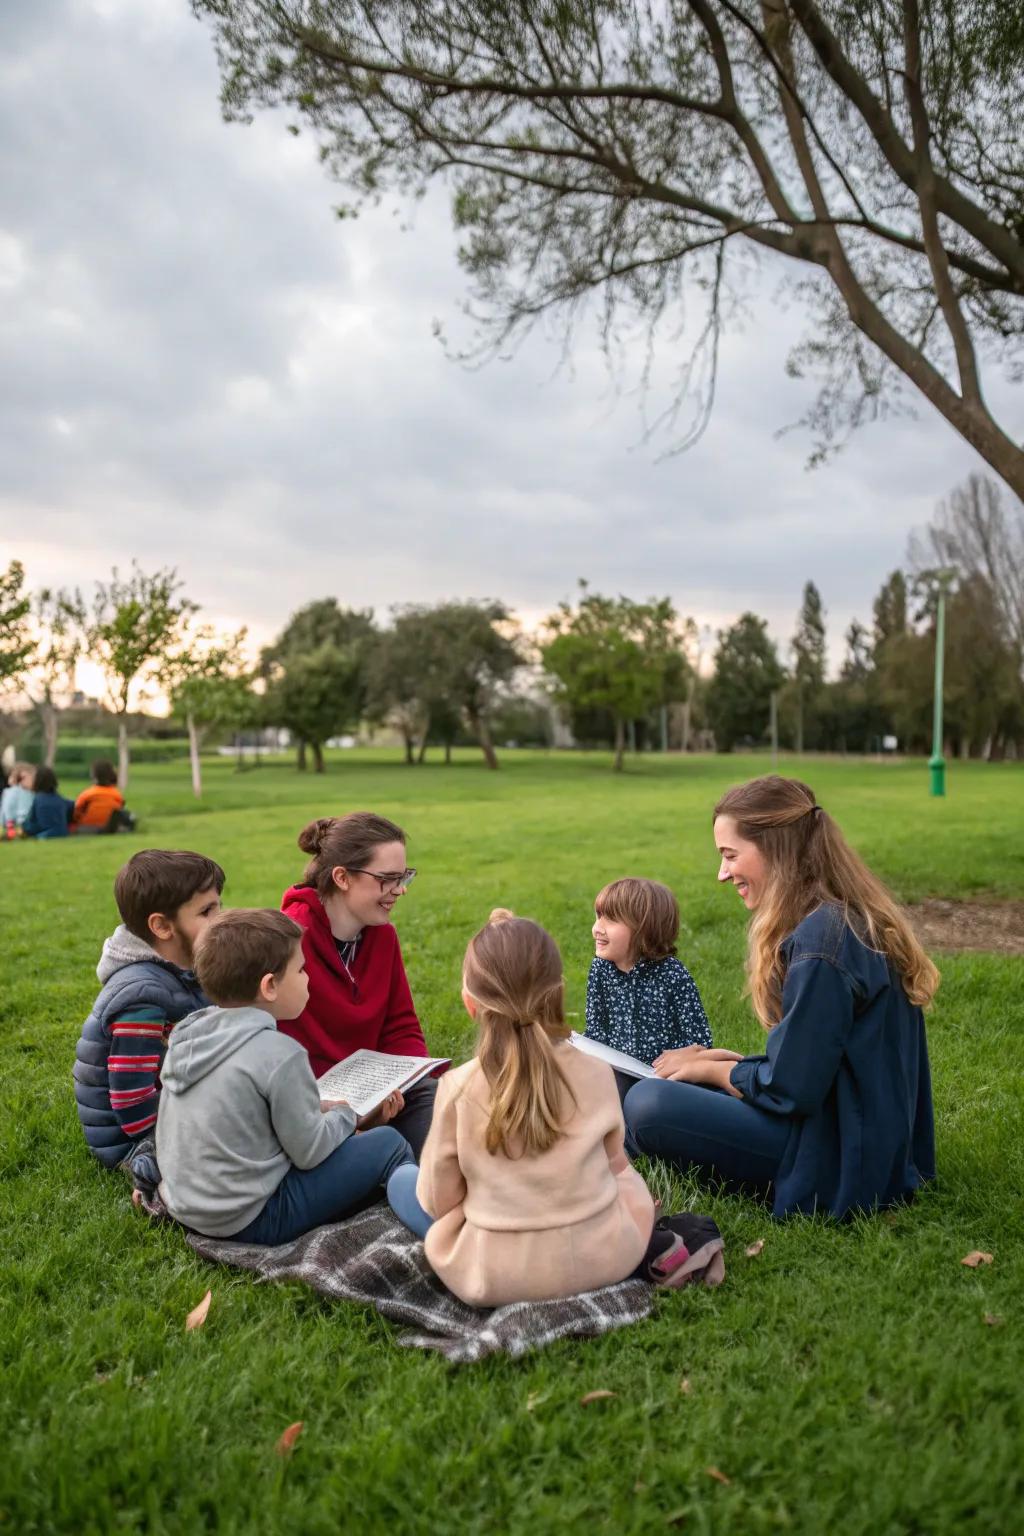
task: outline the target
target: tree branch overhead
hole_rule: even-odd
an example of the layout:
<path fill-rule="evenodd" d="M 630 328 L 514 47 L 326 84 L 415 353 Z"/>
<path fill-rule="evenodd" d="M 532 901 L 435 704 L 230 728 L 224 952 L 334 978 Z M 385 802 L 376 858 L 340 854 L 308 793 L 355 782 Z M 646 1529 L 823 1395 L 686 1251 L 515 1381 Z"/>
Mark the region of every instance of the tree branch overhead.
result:
<path fill-rule="evenodd" d="M 939 0 L 877 0 L 869 9 L 841 0 L 676 0 L 664 8 L 643 0 L 565 0 L 555 9 L 480 0 L 191 0 L 215 31 L 229 117 L 279 106 L 316 135 L 326 167 L 360 199 L 415 194 L 440 175 L 451 184 L 455 225 L 480 327 L 474 355 L 514 339 L 544 314 L 562 311 L 570 331 L 588 294 L 604 291 L 603 335 L 621 307 L 655 328 L 686 299 L 717 307 L 713 322 L 694 325 L 698 348 L 721 328 L 739 250 L 766 252 L 799 282 L 812 277 L 808 339 L 795 363 L 816 370 L 822 391 L 809 419 L 817 455 L 832 450 L 902 382 L 925 396 L 1018 495 L 1024 497 L 1020 424 L 998 422 L 986 400 L 983 370 L 1020 364 L 1024 324 L 1024 147 L 1019 110 L 1024 74 L 1021 39 L 997 7 L 959 8 L 951 23 Z M 706 379 L 693 419 L 704 420 L 715 380 Z"/>

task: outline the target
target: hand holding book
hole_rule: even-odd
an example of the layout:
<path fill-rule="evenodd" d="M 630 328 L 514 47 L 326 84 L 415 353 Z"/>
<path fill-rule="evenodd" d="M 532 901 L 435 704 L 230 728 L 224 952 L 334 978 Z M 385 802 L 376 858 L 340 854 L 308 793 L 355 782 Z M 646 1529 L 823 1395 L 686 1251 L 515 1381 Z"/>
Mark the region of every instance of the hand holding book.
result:
<path fill-rule="evenodd" d="M 376 1109 L 358 1118 L 356 1124 L 356 1130 L 361 1131 L 387 1124 L 401 1113 L 405 1106 L 404 1096 L 398 1090 L 386 1097 Z M 348 1101 L 343 1099 L 321 1099 L 321 1113 L 326 1113 L 337 1108 L 350 1108 Z"/>
<path fill-rule="evenodd" d="M 347 1102 L 354 1110 L 365 1128 L 370 1124 L 385 1123 L 385 1119 L 377 1119 L 375 1113 L 392 1094 L 402 1096 L 406 1090 L 437 1069 L 450 1064 L 450 1058 L 403 1056 L 360 1049 L 330 1069 L 317 1080 L 322 1100 Z M 385 1118 L 390 1119 L 400 1112 L 402 1105 L 397 1105 Z"/>

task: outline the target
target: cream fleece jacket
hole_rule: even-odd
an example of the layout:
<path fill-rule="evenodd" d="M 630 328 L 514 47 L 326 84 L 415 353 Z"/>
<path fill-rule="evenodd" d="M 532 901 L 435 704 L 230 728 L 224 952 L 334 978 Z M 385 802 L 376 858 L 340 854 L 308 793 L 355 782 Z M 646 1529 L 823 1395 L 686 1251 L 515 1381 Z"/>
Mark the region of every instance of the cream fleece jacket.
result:
<path fill-rule="evenodd" d="M 622 1111 L 611 1068 L 564 1042 L 555 1048 L 576 1102 L 556 1143 L 544 1154 L 516 1159 L 488 1152 L 483 1142 L 489 1115 L 489 1087 L 476 1059 L 440 1078 L 431 1129 L 422 1154 L 416 1195 L 426 1211 L 436 1219 L 425 1240 L 426 1255 L 435 1272 L 454 1293 L 471 1305 L 483 1306 L 572 1295 L 623 1279 L 637 1266 L 647 1247 L 655 1219 L 653 1198 L 625 1155 Z"/>

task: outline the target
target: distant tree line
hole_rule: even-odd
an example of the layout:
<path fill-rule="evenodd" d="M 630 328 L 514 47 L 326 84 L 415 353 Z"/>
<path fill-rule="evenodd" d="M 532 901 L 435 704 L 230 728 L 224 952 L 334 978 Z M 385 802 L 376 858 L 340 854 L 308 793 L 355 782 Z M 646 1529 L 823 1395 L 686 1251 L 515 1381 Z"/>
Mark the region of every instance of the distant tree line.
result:
<path fill-rule="evenodd" d="M 78 590 L 29 592 L 20 563 L 0 573 L 0 691 L 25 696 L 38 720 L 45 762 L 56 759 L 63 707 L 73 693 L 79 659 L 89 657 L 105 678 L 105 705 L 117 724 L 121 784 L 129 775 L 131 705 L 159 689 L 188 738 L 195 794 L 201 794 L 201 746 L 207 741 L 275 728 L 289 732 L 300 769 L 323 771 L 326 744 L 349 733 L 387 728 L 398 733 L 409 766 L 423 764 L 429 749 L 473 742 L 490 768 L 498 768 L 496 744 L 612 746 L 617 770 L 630 750 L 754 747 L 773 739 L 792 751 L 872 752 L 893 736 L 905 752 L 927 751 L 930 743 L 937 597 L 940 581 L 947 587 L 945 698 L 946 751 L 959 756 L 1024 756 L 1024 505 L 1009 502 L 997 483 L 974 476 L 941 505 L 927 528 L 911 540 L 906 568 L 890 573 L 874 600 L 870 624 L 850 623 L 838 672 L 828 676 L 825 605 L 815 583 L 807 581 L 789 645 L 781 656 L 764 618 L 748 611 L 720 632 L 712 655 L 694 619 L 681 616 L 669 597 L 642 601 L 599 594 L 582 581 L 575 602 L 563 602 L 534 635 L 524 635 L 508 609 L 497 600 L 400 605 L 379 625 L 370 610 L 350 609 L 328 596 L 300 607 L 254 665 L 245 656 L 245 630 L 227 636 L 196 622 L 197 609 L 173 570 L 113 572 L 86 604 Z"/>

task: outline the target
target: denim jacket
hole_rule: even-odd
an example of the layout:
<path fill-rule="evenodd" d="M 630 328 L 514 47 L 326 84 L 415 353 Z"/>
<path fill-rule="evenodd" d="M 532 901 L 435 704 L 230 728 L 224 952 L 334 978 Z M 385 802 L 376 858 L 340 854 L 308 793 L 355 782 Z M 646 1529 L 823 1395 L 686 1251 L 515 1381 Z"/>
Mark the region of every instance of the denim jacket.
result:
<path fill-rule="evenodd" d="M 933 1111 L 924 1021 L 921 1009 L 911 1004 L 886 956 L 868 947 L 855 933 L 842 906 L 827 903 L 807 916 L 781 946 L 784 971 L 781 1019 L 769 1032 L 765 1052 L 736 1063 L 729 1080 L 751 1105 L 792 1120 L 791 1134 L 774 1183 L 774 1215 L 820 1210 L 842 1217 L 856 1210 L 882 1207 L 908 1197 L 935 1174 Z"/>

